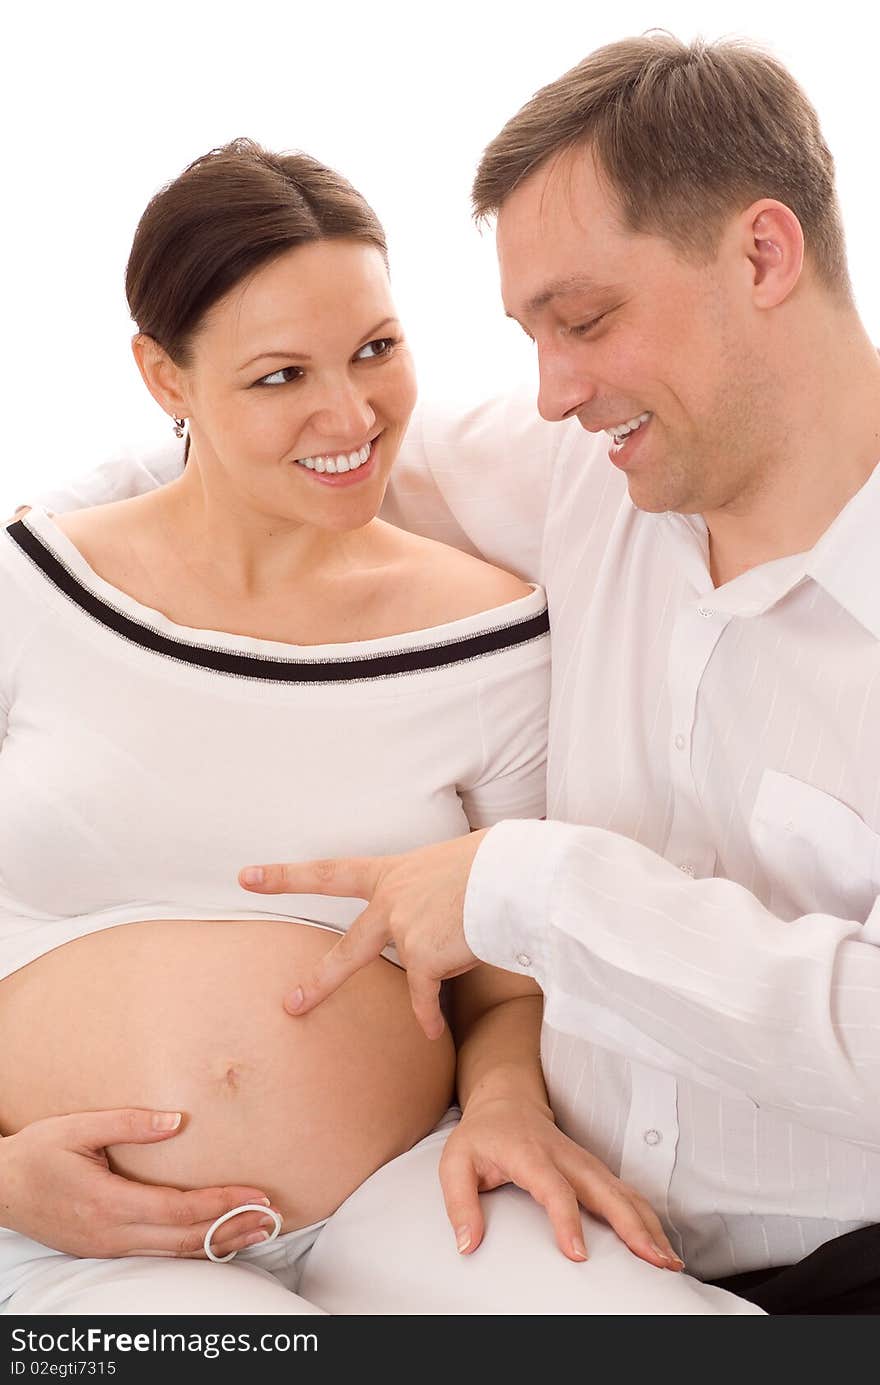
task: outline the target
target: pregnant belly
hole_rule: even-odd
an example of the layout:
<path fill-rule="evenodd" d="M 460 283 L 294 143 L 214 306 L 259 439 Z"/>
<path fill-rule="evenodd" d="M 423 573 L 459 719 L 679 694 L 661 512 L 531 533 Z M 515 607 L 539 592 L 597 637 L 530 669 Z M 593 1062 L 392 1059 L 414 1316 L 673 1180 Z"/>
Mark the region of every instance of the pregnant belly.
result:
<path fill-rule="evenodd" d="M 281 999 L 310 966 L 338 940 L 335 933 L 296 923 L 168 920 L 119 925 L 61 946 L 0 982 L 0 1131 L 6 1135 L 46 1115 L 129 1106 L 183 1111 L 182 1132 L 157 1146 L 116 1146 L 109 1151 L 113 1168 L 139 1180 L 188 1188 L 238 1182 L 262 1188 L 282 1212 L 285 1231 L 328 1216 L 371 1172 L 418 1141 L 440 1119 L 452 1096 L 454 1056 L 451 1040 L 427 1041 L 412 1016 L 404 973 L 385 959 L 377 959 L 310 1015 L 294 1018 L 284 1012 Z"/>

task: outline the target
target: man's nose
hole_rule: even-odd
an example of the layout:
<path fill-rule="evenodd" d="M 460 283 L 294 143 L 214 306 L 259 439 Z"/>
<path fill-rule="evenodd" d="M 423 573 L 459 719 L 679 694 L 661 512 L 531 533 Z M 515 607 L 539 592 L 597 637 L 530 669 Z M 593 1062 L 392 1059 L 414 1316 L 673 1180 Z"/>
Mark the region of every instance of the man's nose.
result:
<path fill-rule="evenodd" d="M 596 382 L 585 368 L 582 361 L 574 360 L 564 348 L 539 345 L 538 354 L 539 376 L 539 387 L 537 403 L 539 413 L 547 421 L 561 421 L 575 414 L 595 397 L 597 390 Z"/>

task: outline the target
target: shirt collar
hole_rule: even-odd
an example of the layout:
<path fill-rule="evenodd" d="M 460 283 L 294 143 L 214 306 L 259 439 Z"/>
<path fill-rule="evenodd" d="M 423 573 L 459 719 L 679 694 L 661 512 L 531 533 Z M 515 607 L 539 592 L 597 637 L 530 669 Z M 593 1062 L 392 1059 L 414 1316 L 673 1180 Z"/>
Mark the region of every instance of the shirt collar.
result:
<path fill-rule="evenodd" d="M 862 487 L 850 500 L 806 557 L 806 574 L 815 581 L 876 638 L 880 641 L 880 464 L 878 464 Z"/>
<path fill-rule="evenodd" d="M 771 608 L 801 582 L 811 578 L 876 638 L 880 640 L 880 465 L 876 466 L 860 490 L 851 498 L 811 550 L 758 565 L 718 588 L 712 586 L 708 560 L 708 531 L 702 516 L 670 513 L 650 517 L 659 521 L 675 550 L 677 562 L 699 598 L 711 597 L 712 609 L 743 617 L 757 615 Z"/>
<path fill-rule="evenodd" d="M 807 554 L 789 555 L 760 565 L 745 572 L 718 588 L 713 586 L 709 568 L 708 531 L 704 519 L 698 515 L 683 515 L 669 512 L 657 517 L 663 524 L 664 533 L 673 546 L 679 568 L 692 587 L 696 598 L 716 612 L 743 617 L 761 614 L 775 604 L 804 579 Z"/>

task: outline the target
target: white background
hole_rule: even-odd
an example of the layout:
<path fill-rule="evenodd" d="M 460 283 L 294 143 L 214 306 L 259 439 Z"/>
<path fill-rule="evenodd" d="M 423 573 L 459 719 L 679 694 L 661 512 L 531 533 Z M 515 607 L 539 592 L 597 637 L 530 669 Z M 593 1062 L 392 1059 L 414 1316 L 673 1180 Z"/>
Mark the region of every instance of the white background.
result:
<path fill-rule="evenodd" d="M 235 136 L 248 135 L 275 149 L 302 148 L 341 170 L 372 202 L 389 232 L 394 292 L 416 356 L 422 393 L 489 393 L 530 374 L 530 348 L 500 310 L 492 235 L 473 228 L 468 200 L 470 178 L 483 146 L 532 93 L 603 43 L 653 27 L 665 27 L 684 39 L 738 34 L 762 42 L 787 64 L 812 99 L 835 157 L 857 299 L 868 329 L 880 340 L 876 91 L 880 12 L 849 0 L 812 9 L 764 0 L 617 0 L 604 6 L 585 0 L 444 0 L 427 6 L 419 0 L 283 0 L 143 0 L 110 4 L 46 2 L 6 9 L 0 89 L 3 137 L 2 373 L 5 444 L 0 469 L 0 515 L 58 481 L 118 453 L 144 451 L 171 438 L 169 422 L 145 392 L 131 357 L 122 278 L 132 234 L 148 197 L 192 159 Z"/>

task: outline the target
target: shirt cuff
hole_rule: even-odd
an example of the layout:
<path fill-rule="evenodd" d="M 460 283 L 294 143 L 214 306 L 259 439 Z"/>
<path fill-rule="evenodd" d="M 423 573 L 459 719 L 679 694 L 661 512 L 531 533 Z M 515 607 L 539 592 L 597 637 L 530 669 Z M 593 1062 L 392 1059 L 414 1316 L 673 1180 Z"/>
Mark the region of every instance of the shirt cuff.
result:
<path fill-rule="evenodd" d="M 510 820 L 494 825 L 482 841 L 472 865 L 464 902 L 464 933 L 469 947 L 482 961 L 511 972 L 528 975 L 539 982 L 548 977 L 552 947 L 550 919 L 553 888 L 561 858 L 577 828 L 565 823 L 527 820 Z"/>

